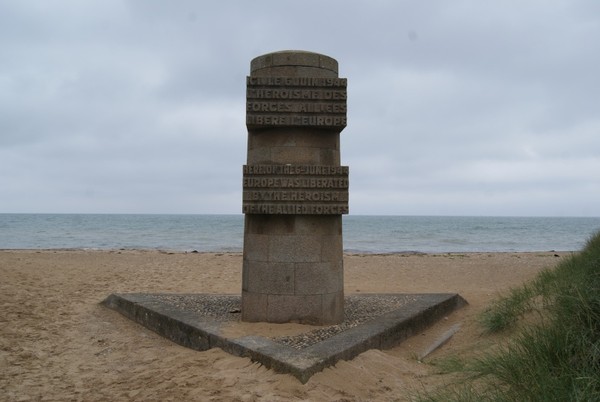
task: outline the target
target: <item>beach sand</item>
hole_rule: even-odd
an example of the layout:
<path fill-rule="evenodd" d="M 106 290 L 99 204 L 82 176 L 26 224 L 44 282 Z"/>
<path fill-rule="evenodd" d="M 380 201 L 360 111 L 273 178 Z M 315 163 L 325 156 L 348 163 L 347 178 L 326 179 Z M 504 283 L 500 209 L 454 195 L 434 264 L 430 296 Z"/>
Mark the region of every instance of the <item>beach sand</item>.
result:
<path fill-rule="evenodd" d="M 498 295 L 534 277 L 540 270 L 554 266 L 569 253 L 538 252 L 534 253 L 481 253 L 406 255 L 344 255 L 346 295 L 357 293 L 386 293 L 457 292 L 469 302 L 468 306 L 454 313 L 422 333 L 389 350 L 365 352 L 351 361 L 342 361 L 314 376 L 304 385 L 290 375 L 278 374 L 248 359 L 235 357 L 217 349 L 201 352 L 189 350 L 165 339 L 99 304 L 110 293 L 149 292 L 240 294 L 242 255 L 238 253 L 170 253 L 158 251 L 102 251 L 60 250 L 38 251 L 0 250 L 0 401 L 36 400 L 253 401 L 381 401 L 408 400 L 418 392 L 435 389 L 452 380 L 451 376 L 438 374 L 433 361 L 456 354 L 464 356 L 486 349 L 500 340 L 497 336 L 483 335 L 476 316 Z M 462 326 L 451 340 L 421 362 L 416 358 L 456 323 Z M 245 324 L 253 332 L 260 326 L 274 334 L 293 331 L 294 324 Z"/>

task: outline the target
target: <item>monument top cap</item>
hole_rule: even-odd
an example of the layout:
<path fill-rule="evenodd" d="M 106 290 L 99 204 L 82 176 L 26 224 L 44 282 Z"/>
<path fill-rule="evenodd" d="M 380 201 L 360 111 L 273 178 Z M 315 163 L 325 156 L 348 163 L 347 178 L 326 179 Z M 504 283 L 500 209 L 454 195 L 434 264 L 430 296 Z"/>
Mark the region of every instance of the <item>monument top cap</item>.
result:
<path fill-rule="evenodd" d="M 251 74 L 259 70 L 268 68 L 279 67 L 287 67 L 297 66 L 317 68 L 331 71 L 336 74 L 338 73 L 338 62 L 334 59 L 328 56 L 317 53 L 299 50 L 286 50 L 282 51 L 274 52 L 255 57 L 251 62 Z"/>

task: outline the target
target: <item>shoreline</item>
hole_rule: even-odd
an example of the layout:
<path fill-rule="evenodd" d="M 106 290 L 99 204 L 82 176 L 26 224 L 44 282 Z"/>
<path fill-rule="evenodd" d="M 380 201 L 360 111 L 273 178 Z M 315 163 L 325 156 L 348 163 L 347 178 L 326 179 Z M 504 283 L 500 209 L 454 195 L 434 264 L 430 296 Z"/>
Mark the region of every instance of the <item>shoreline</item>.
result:
<path fill-rule="evenodd" d="M 0 248 L 0 252 L 61 252 L 107 252 L 111 253 L 118 252 L 151 252 L 177 254 L 236 254 L 243 255 L 243 250 L 204 251 L 194 250 L 189 251 L 183 250 L 160 248 L 75 248 L 64 247 L 66 248 Z M 581 250 L 550 250 L 506 251 L 445 251 L 433 252 L 411 251 L 413 250 L 386 252 L 350 250 L 343 250 L 343 256 L 350 256 L 357 255 L 370 256 L 403 255 L 428 256 L 434 255 L 483 254 L 519 254 L 542 253 L 576 253 Z"/>
<path fill-rule="evenodd" d="M 346 295 L 372 293 L 458 293 L 468 301 L 468 305 L 394 348 L 385 351 L 371 350 L 316 374 L 304 386 L 292 376 L 275 373 L 246 358 L 234 357 L 218 349 L 196 352 L 172 343 L 99 304 L 111 293 L 182 293 L 239 294 L 241 290 L 242 252 L 168 252 L 156 250 L 117 249 L 96 251 L 56 249 L 44 250 L 0 250 L 0 304 L 3 310 L 0 328 L 0 400 L 24 399 L 145 400 L 169 399 L 188 400 L 303 400 L 325 401 L 345 399 L 349 401 L 372 400 L 392 401 L 415 392 L 436 389 L 452 379 L 439 374 L 430 362 L 453 354 L 468 355 L 481 348 L 494 347 L 502 338 L 482 336 L 476 317 L 496 297 L 532 278 L 543 269 L 551 267 L 570 253 L 540 252 L 491 252 L 422 254 L 344 254 L 344 290 Z M 239 329 L 240 337 L 258 330 L 282 335 L 291 332 L 297 324 L 244 323 Z M 416 358 L 456 323 L 462 327 L 447 343 L 420 362 Z"/>

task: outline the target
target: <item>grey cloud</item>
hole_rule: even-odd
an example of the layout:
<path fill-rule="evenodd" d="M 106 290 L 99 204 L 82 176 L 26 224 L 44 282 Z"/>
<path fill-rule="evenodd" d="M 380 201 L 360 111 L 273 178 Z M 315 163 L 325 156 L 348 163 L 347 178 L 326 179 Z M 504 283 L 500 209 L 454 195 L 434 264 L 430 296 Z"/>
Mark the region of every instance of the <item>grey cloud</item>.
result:
<path fill-rule="evenodd" d="M 600 214 L 600 187 L 594 173 L 600 165 L 599 119 L 597 113 L 600 89 L 600 43 L 594 39 L 600 35 L 600 6 L 595 1 L 517 2 L 486 3 L 470 1 L 412 3 L 388 1 L 223 2 L 159 1 L 24 2 L 13 0 L 0 4 L 0 179 L 9 195 L 0 197 L 0 212 L 157 212 L 238 213 L 241 194 L 241 166 L 245 161 L 246 131 L 244 125 L 245 80 L 252 57 L 280 49 L 305 49 L 329 54 L 340 62 L 340 75 L 349 78 L 349 125 L 342 133 L 342 161 L 351 166 L 351 206 L 353 213 L 427 214 Z"/>

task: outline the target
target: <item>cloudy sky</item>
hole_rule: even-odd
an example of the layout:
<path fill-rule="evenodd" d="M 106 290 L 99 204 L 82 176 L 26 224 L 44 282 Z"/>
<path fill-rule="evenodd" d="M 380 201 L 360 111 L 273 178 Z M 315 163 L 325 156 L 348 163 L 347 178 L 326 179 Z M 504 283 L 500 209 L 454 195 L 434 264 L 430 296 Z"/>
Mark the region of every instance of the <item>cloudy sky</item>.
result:
<path fill-rule="evenodd" d="M 349 0 L 260 1 L 56 0 L 0 0 L 0 212 L 161 213 L 241 213 L 242 166 L 246 159 L 245 82 L 251 58 L 274 51 L 294 48 L 319 52 L 338 59 L 341 77 L 348 78 L 348 126 L 341 134 L 342 163 L 351 167 L 350 209 L 352 214 L 450 215 L 600 216 L 600 1 L 594 0 L 445 1 Z"/>

